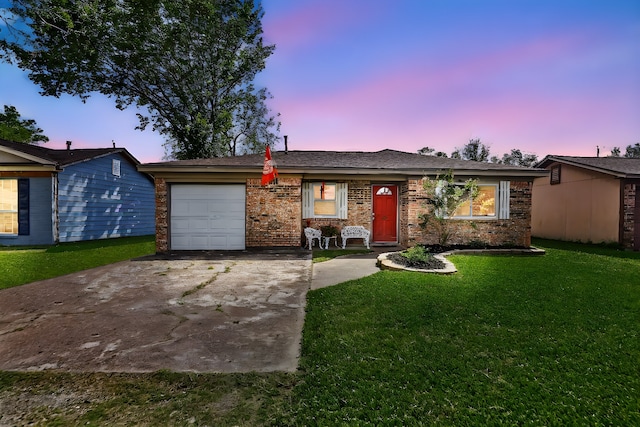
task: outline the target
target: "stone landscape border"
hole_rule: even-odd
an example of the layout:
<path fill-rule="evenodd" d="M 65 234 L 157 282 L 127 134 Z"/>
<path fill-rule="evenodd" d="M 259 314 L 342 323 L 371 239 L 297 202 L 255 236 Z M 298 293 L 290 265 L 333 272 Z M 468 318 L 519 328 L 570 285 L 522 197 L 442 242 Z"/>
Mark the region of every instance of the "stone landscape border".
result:
<path fill-rule="evenodd" d="M 377 264 L 380 269 L 399 271 L 401 270 L 408 271 L 412 271 L 424 273 L 447 274 L 457 273 L 457 269 L 453 263 L 445 257 L 452 255 L 526 255 L 537 256 L 544 255 L 547 251 L 533 247 L 524 249 L 465 249 L 453 250 L 433 255 L 435 258 L 443 262 L 445 267 L 441 269 L 421 269 L 403 266 L 392 261 L 389 256 L 397 252 L 388 252 L 380 254 L 377 258 Z"/>

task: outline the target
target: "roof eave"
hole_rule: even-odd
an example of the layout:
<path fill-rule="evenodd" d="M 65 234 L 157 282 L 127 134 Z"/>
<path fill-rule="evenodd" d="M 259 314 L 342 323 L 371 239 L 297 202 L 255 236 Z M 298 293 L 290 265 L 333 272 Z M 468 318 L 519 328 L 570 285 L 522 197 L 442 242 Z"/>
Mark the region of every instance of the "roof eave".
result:
<path fill-rule="evenodd" d="M 71 161 L 67 162 L 61 162 L 61 167 L 66 167 L 101 158 L 109 156 L 115 154 L 120 154 L 131 162 L 135 166 L 140 165 L 140 162 L 130 153 L 124 148 L 117 148 L 102 154 L 78 160 L 71 159 Z"/>
<path fill-rule="evenodd" d="M 554 162 L 559 163 L 566 164 L 572 166 L 605 174 L 610 175 L 617 178 L 633 178 L 634 176 L 630 174 L 615 171 L 595 166 L 589 165 L 579 162 L 572 161 L 569 159 L 561 158 L 553 156 L 548 156 L 537 164 L 541 167 L 544 167 Z"/>
<path fill-rule="evenodd" d="M 445 172 L 443 168 L 419 169 L 361 168 L 312 168 L 290 167 L 278 167 L 278 173 L 283 174 L 328 175 L 401 175 L 410 176 L 431 175 Z M 191 166 L 175 165 L 177 166 L 146 164 L 142 164 L 137 166 L 139 171 L 154 174 L 183 172 L 184 173 L 251 173 L 262 172 L 260 167 L 209 166 L 203 165 Z M 549 171 L 542 169 L 456 169 L 455 174 L 460 176 L 496 176 L 527 177 L 531 178 L 547 176 Z"/>
<path fill-rule="evenodd" d="M 24 159 L 28 161 L 36 163 L 40 165 L 56 165 L 56 162 L 52 161 L 52 160 L 37 156 L 25 153 L 25 152 L 17 150 L 4 146 L 0 146 L 0 150 Z"/>
<path fill-rule="evenodd" d="M 57 172 L 61 171 L 55 165 L 51 164 L 40 165 L 31 163 L 27 164 L 13 163 L 8 164 L 4 164 L 0 165 L 0 171 L 7 172 L 5 171 L 13 172 L 36 171 Z"/>

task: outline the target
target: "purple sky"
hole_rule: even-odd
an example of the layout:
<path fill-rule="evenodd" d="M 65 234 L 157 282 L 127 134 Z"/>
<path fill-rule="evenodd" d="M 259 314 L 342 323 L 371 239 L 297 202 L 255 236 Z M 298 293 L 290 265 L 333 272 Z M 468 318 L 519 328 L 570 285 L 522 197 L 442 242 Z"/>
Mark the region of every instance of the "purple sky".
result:
<path fill-rule="evenodd" d="M 414 152 L 426 145 L 447 153 L 477 137 L 491 148 L 491 154 L 500 156 L 514 147 L 542 157 L 548 154 L 594 156 L 598 145 L 605 156 L 615 145 L 623 148 L 640 141 L 640 0 L 263 0 L 265 40 L 277 47 L 257 81 L 273 93 L 272 110 L 281 113 L 282 135 L 289 135 L 289 149 L 374 151 L 386 148 Z M 112 101 L 96 95 L 85 104 L 68 96 L 60 99 L 39 97 L 37 88 L 27 80 L 24 72 L 0 63 L 0 104 L 14 104 L 25 118 L 33 118 L 51 139 L 48 148 L 63 148 L 65 140 L 72 140 L 75 147 L 110 147 L 112 139 L 144 162 L 161 160 L 163 138 L 150 131 L 135 131 L 135 111 L 118 112 Z"/>

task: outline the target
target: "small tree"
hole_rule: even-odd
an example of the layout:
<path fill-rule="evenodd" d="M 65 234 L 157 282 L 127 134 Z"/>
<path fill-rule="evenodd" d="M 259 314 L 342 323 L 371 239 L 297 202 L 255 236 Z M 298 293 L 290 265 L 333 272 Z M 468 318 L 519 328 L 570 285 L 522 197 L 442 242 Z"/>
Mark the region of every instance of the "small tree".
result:
<path fill-rule="evenodd" d="M 427 146 L 425 146 L 417 151 L 417 153 L 423 155 L 430 156 L 434 155 L 435 149 Z"/>
<path fill-rule="evenodd" d="M 427 156 L 444 157 L 449 157 L 446 153 L 441 151 L 437 151 L 433 148 L 426 146 L 417 151 L 417 153 L 423 155 Z"/>
<path fill-rule="evenodd" d="M 524 153 L 519 149 L 511 149 L 510 153 L 503 154 L 501 159 L 494 156 L 491 158 L 491 162 L 493 163 L 518 166 L 533 167 L 538 162 L 537 155 L 534 154 Z"/>
<path fill-rule="evenodd" d="M 4 113 L 0 113 L 0 138 L 10 141 L 31 144 L 37 144 L 41 142 L 45 143 L 49 141 L 49 138 L 43 134 L 43 130 L 37 126 L 35 120 L 31 119 L 22 119 L 20 114 L 14 106 L 4 105 Z"/>
<path fill-rule="evenodd" d="M 488 146 L 482 143 L 480 139 L 476 138 L 477 139 L 470 139 L 468 143 L 461 148 L 456 148 L 451 154 L 451 158 L 481 162 L 488 162 L 490 157 L 490 150 Z"/>
<path fill-rule="evenodd" d="M 640 143 L 636 143 L 635 145 L 629 145 L 626 147 L 626 151 L 624 155 L 624 157 L 629 158 L 640 158 Z"/>
<path fill-rule="evenodd" d="M 421 221 L 420 226 L 424 229 L 429 223 L 434 225 L 438 238 L 438 243 L 444 247 L 447 243 L 451 235 L 450 222 L 450 218 L 454 215 L 455 211 L 467 201 L 475 199 L 479 195 L 477 180 L 473 179 L 469 179 L 462 184 L 458 184 L 454 182 L 453 172 L 451 170 L 441 175 L 437 175 L 434 180 L 427 177 L 423 178 L 423 187 L 427 196 L 427 200 L 426 204 L 427 212 L 419 216 Z"/>

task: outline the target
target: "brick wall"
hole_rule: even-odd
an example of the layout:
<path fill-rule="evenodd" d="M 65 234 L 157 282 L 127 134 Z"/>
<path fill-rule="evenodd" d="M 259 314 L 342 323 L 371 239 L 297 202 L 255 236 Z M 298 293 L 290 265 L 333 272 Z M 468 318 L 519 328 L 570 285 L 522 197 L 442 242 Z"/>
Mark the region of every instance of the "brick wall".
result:
<path fill-rule="evenodd" d="M 370 230 L 371 224 L 372 200 L 371 190 L 372 190 L 370 181 L 348 181 L 348 219 L 341 225 L 360 225 Z"/>
<path fill-rule="evenodd" d="M 451 235 L 448 242 L 452 244 L 479 244 L 495 246 L 530 246 L 531 240 L 531 182 L 510 182 L 510 218 L 505 220 L 451 220 Z M 419 215 L 426 211 L 425 203 L 426 199 L 421 179 L 410 179 L 402 189 L 401 194 L 401 213 L 407 216 L 401 219 L 400 244 L 407 246 L 412 246 L 416 244 L 433 244 L 438 242 L 438 236 L 433 227 L 427 226 L 424 230 L 420 225 Z M 406 227 L 402 224 L 406 217 Z"/>
<path fill-rule="evenodd" d="M 259 178 L 246 180 L 246 247 L 291 247 L 304 245 L 303 229 L 308 226 L 319 228 L 324 225 L 333 225 L 340 228 L 346 225 L 361 225 L 368 229 L 371 229 L 371 213 L 372 207 L 371 180 L 356 180 L 348 181 L 348 219 L 302 219 L 301 178 L 284 178 L 280 177 L 277 185 L 262 187 Z M 455 244 L 477 242 L 492 245 L 504 245 L 529 246 L 531 237 L 530 225 L 531 211 L 531 184 L 527 182 L 512 182 L 510 190 L 510 218 L 506 220 L 498 220 L 454 221 L 453 231 L 450 243 Z M 412 179 L 398 185 L 400 206 L 399 213 L 399 244 L 409 246 L 419 243 L 437 243 L 437 237 L 429 227 L 425 231 L 420 227 L 419 214 L 425 211 L 425 196 L 420 179 Z M 168 212 L 167 185 L 165 179 L 156 177 L 156 252 L 168 252 Z"/>
<path fill-rule="evenodd" d="M 301 218 L 302 212 L 301 199 L 301 178 L 284 178 L 280 177 L 277 185 L 261 186 L 261 179 L 246 179 L 246 247 L 284 247 L 301 246 L 302 224 Z"/>
<path fill-rule="evenodd" d="M 623 198 L 622 215 L 621 222 L 622 220 L 621 242 L 622 246 L 629 249 L 634 249 L 635 245 L 635 238 L 636 234 L 635 229 L 635 223 L 636 205 L 638 184 L 634 183 L 625 183 L 623 187 Z"/>
<path fill-rule="evenodd" d="M 156 218 L 156 252 L 161 253 L 168 251 L 168 211 L 167 188 L 166 179 L 155 177 L 155 192 L 156 208 L 155 212 Z"/>

